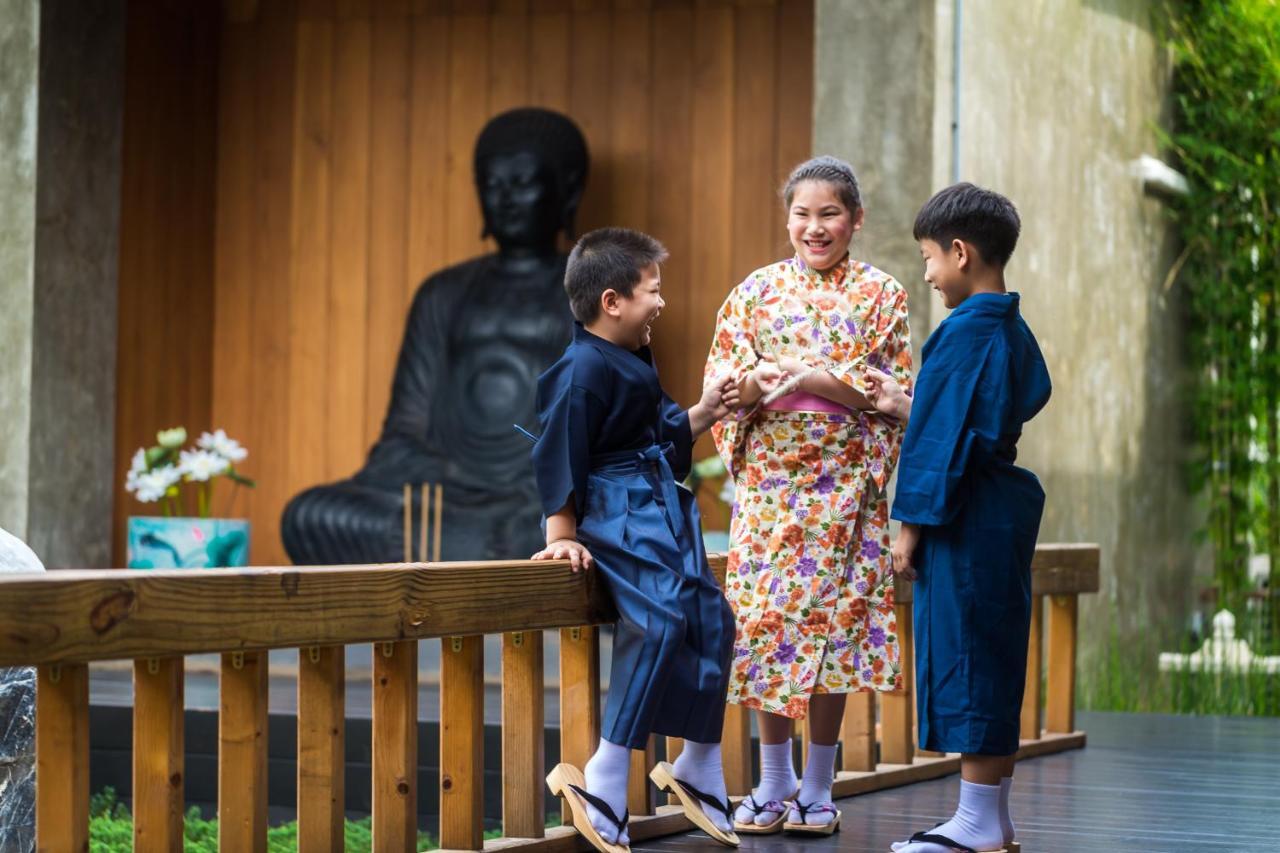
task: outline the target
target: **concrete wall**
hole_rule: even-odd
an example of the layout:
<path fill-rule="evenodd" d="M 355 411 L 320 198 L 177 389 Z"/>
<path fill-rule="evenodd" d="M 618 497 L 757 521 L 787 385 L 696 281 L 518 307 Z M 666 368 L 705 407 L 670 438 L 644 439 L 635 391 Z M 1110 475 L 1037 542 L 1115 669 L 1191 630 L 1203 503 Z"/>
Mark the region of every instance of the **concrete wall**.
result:
<path fill-rule="evenodd" d="M 110 561 L 112 499 L 118 484 L 113 459 L 124 21 L 124 0 L 0 0 L 0 295 L 0 412 L 0 525 L 28 543 L 49 567 L 106 566 Z"/>
<path fill-rule="evenodd" d="M 1184 381 L 1179 293 L 1162 288 L 1175 251 L 1162 202 L 1144 193 L 1130 166 L 1140 155 L 1160 153 L 1154 126 L 1166 118 L 1169 58 L 1152 30 L 1149 3 L 1138 0 L 992 0 L 963 3 L 959 174 L 962 178 L 1006 192 L 1019 206 L 1025 229 L 1008 272 L 1010 284 L 1024 294 L 1024 315 L 1038 335 L 1056 386 L 1053 401 L 1021 441 L 1022 459 L 1042 476 L 1048 497 L 1041 541 L 1093 540 L 1103 545 L 1103 592 L 1083 603 L 1086 658 L 1099 650 L 1113 626 L 1124 636 L 1168 637 L 1184 626 L 1192 591 L 1194 515 L 1183 478 L 1188 429 L 1181 398 Z"/>
<path fill-rule="evenodd" d="M 850 3 L 845 0 L 817 0 L 815 9 L 814 154 L 832 154 L 850 162 L 858 177 L 867 213 L 863 231 L 851 248 L 855 256 L 892 274 L 908 288 L 913 341 L 918 351 L 927 336 L 930 292 L 922 279 L 919 251 L 910 229 L 919 203 L 934 190 L 933 171 L 936 157 L 932 132 L 938 75 L 937 50 L 935 0 L 897 0 L 885 3 Z"/>
<path fill-rule="evenodd" d="M 35 280 L 35 345 L 33 349 L 28 543 L 50 567 L 111 565 L 111 508 L 123 475 L 114 471 L 115 391 L 124 44 L 124 0 L 42 0 Z"/>
<path fill-rule="evenodd" d="M 39 34 L 39 0 L 0 0 L 0 412 L 4 413 L 0 420 L 0 526 L 24 539 L 27 525 L 28 443 L 30 428 L 30 395 L 34 293 L 36 153 L 37 133 Z"/>
<path fill-rule="evenodd" d="M 1195 516 L 1182 476 L 1188 429 L 1180 398 L 1183 382 L 1179 294 L 1162 288 L 1174 248 L 1161 201 L 1144 194 L 1129 165 L 1143 153 L 1159 154 L 1155 128 L 1167 113 L 1168 58 L 1151 29 L 1150 3 L 1140 0 L 905 0 L 875 4 L 818 0 L 814 151 L 843 155 L 855 163 L 866 191 L 869 223 L 859 253 L 910 285 L 913 333 L 918 343 L 946 314 L 920 280 L 921 266 L 910 231 L 915 212 L 928 195 L 958 176 L 1011 196 L 1023 216 L 1023 237 L 1008 270 L 1010 286 L 1023 294 L 1024 314 L 1041 341 L 1055 384 L 1054 400 L 1029 427 L 1021 443 L 1021 460 L 1041 476 L 1049 497 L 1040 541 L 1098 541 L 1103 552 L 1103 592 L 1083 602 L 1083 667 L 1104 648 L 1111 629 L 1155 643 L 1183 628 L 1192 593 Z M 959 79 L 958 160 L 953 154 L 954 79 Z M 956 11 L 960 11 L 959 75 L 953 79 Z"/>

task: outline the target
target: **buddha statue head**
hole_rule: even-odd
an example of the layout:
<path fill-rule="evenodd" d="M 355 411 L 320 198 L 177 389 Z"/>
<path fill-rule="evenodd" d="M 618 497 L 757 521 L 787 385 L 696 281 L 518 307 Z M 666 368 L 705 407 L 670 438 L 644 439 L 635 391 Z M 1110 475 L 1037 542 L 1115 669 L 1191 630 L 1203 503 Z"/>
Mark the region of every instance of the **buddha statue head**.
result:
<path fill-rule="evenodd" d="M 564 115 L 540 108 L 520 108 L 497 115 L 486 124 L 477 140 L 474 156 L 474 174 L 484 216 L 484 234 L 495 238 L 501 254 L 554 254 L 558 234 L 563 232 L 572 240 L 574 220 L 584 190 L 589 163 L 585 139 L 575 124 Z"/>

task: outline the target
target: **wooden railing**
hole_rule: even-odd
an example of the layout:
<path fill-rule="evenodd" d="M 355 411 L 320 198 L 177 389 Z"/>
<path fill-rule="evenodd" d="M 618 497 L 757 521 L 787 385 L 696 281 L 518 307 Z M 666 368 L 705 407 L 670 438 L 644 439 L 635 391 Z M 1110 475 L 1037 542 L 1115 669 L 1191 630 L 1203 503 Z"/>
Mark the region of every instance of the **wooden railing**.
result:
<path fill-rule="evenodd" d="M 525 846 L 559 850 L 586 849 L 570 828 L 544 829 L 543 629 L 560 629 L 561 760 L 582 764 L 597 745 L 600 725 L 598 625 L 612 620 L 610 608 L 591 573 L 571 574 L 562 563 L 430 563 L 383 566 L 160 571 L 64 571 L 0 578 L 0 666 L 37 666 L 37 836 L 40 850 L 87 850 L 89 783 L 89 661 L 134 659 L 133 786 L 135 848 L 181 851 L 183 805 L 183 654 L 222 652 L 219 725 L 219 845 L 223 851 L 265 850 L 267 814 L 267 649 L 298 648 L 297 807 L 301 851 L 343 849 L 344 645 L 373 642 L 372 793 L 374 848 L 380 851 L 412 851 L 417 829 L 417 640 L 441 638 L 440 833 L 443 848 L 475 850 Z M 1098 548 L 1086 545 L 1042 545 L 1032 570 L 1035 607 L 1021 755 L 1031 755 L 1082 746 L 1085 735 L 1073 731 L 1077 595 L 1098 590 Z M 938 776 L 958 770 L 958 757 L 920 754 L 913 748 L 913 697 L 911 689 L 879 697 L 869 693 L 852 695 L 844 723 L 842 768 L 834 787 L 838 797 Z M 503 839 L 483 842 L 483 638 L 484 634 L 502 634 Z M 677 809 L 653 803 L 645 775 L 656 758 L 652 741 L 648 750 L 634 752 L 630 835 L 638 840 L 689 828 Z M 729 706 L 723 742 L 726 777 L 731 794 L 746 794 L 751 785 L 749 718 L 740 706 Z M 907 684 L 912 683 L 910 586 L 898 586 L 897 612 Z M 1044 731 L 1039 725 L 1043 600 L 1049 597 L 1048 673 Z M 678 753 L 679 742 L 669 741 L 668 757 Z M 723 576 L 723 556 L 712 567 Z"/>

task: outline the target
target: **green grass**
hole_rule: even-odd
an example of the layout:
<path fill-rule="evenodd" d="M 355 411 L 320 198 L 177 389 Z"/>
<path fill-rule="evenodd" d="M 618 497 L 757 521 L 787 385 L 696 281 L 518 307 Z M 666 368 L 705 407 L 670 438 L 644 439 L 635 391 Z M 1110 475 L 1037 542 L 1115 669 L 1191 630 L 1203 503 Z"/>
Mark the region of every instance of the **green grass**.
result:
<path fill-rule="evenodd" d="M 122 853 L 133 850 L 133 826 L 131 814 L 126 806 L 120 802 L 113 788 L 107 787 L 91 798 L 90 813 L 90 853 Z M 203 820 L 197 807 L 192 807 L 186 814 L 184 825 L 184 850 L 190 853 L 217 853 L 217 820 Z M 371 817 L 356 821 L 346 820 L 345 825 L 345 851 L 372 851 Z M 273 853 L 293 853 L 298 850 L 296 821 L 268 828 L 268 852 Z M 434 850 L 439 846 L 430 834 L 420 831 L 418 838 L 418 850 Z"/>
<path fill-rule="evenodd" d="M 1215 715 L 1280 716 L 1280 676 L 1270 675 L 1258 668 L 1248 672 L 1220 674 L 1206 671 L 1159 672 L 1157 666 L 1159 647 L 1150 640 L 1122 640 L 1113 634 L 1104 652 L 1091 661 L 1082 661 L 1078 679 L 1077 704 L 1084 710 Z M 1188 643 L 1181 651 L 1185 653 L 1194 650 Z"/>
<path fill-rule="evenodd" d="M 133 850 L 133 822 L 128 808 L 120 801 L 114 789 L 110 785 L 90 798 L 90 853 L 128 853 Z M 186 814 L 184 824 L 184 850 L 188 853 L 217 853 L 217 820 L 202 819 L 198 807 L 192 807 Z M 344 849 L 349 853 L 372 853 L 372 835 L 371 818 L 367 817 L 357 821 L 346 820 Z M 294 853 L 298 850 L 296 820 L 268 829 L 268 853 Z M 439 849 L 437 841 L 428 832 L 419 832 L 417 849 L 422 851 Z M 485 833 L 485 839 L 501 837 L 501 831 L 493 830 Z M 557 815 L 548 820 L 547 827 L 561 825 Z"/>

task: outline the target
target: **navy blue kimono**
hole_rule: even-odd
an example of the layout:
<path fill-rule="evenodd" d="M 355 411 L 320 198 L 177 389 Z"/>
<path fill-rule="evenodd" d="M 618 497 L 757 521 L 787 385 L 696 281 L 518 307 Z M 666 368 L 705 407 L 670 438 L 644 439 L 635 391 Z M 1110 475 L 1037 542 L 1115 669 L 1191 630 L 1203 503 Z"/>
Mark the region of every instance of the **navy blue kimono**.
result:
<path fill-rule="evenodd" d="M 727 682 L 734 638 L 732 612 L 708 566 L 694 496 L 678 484 L 691 469 L 693 440 L 687 413 L 662 391 L 648 347 L 632 352 L 592 334 L 578 324 L 563 357 L 539 378 L 537 403 L 542 433 L 533 450 L 535 476 L 545 516 L 555 514 L 571 501 L 577 517 L 579 541 L 590 551 L 620 614 L 614 637 L 610 688 L 604 713 L 602 736 L 611 743 L 644 749 L 651 732 L 706 743 L 721 740 Z"/>
<path fill-rule="evenodd" d="M 926 342 L 898 468 L 898 486 L 891 517 L 922 526 L 914 563 L 918 574 L 914 589 L 917 698 L 920 748 L 971 754 L 1009 755 L 1019 746 L 1019 717 L 1024 688 L 1031 605 L 1031 568 L 1045 496 L 1035 475 L 1014 465 L 1021 429 L 1050 399 L 1050 378 L 1034 336 L 1019 314 L 1019 294 L 981 294 L 970 296 L 948 316 Z"/>

